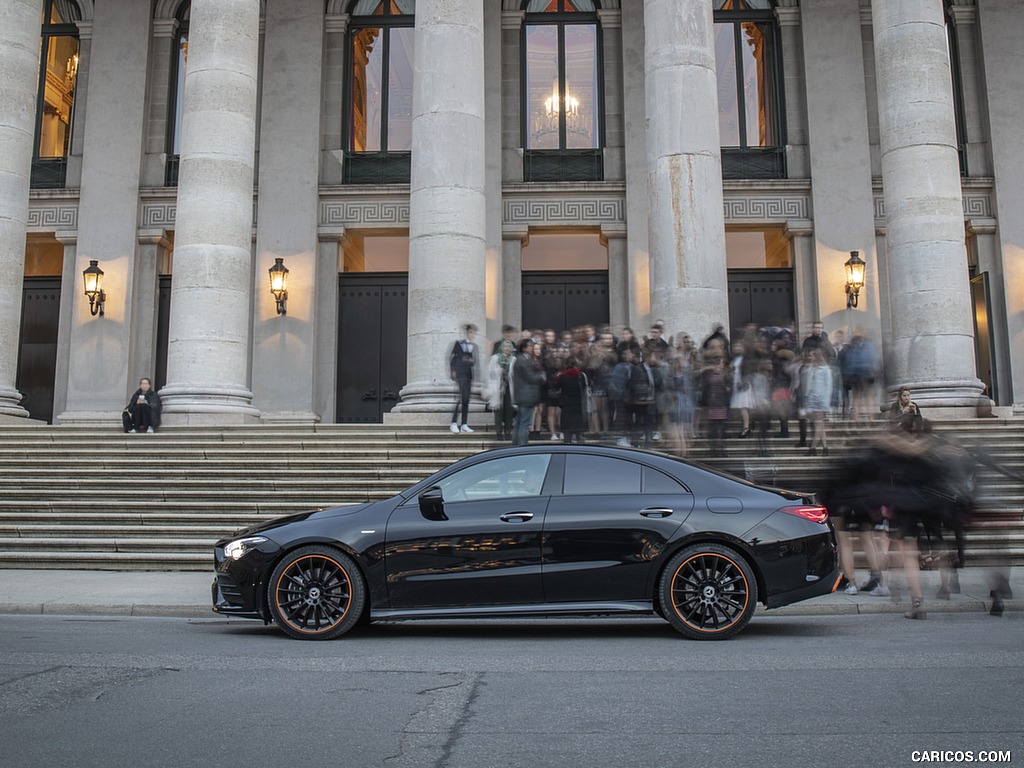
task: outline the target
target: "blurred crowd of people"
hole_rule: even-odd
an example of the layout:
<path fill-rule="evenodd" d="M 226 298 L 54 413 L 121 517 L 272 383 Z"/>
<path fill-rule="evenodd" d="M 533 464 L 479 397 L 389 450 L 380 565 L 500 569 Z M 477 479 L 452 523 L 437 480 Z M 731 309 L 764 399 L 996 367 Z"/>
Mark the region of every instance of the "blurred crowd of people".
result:
<path fill-rule="evenodd" d="M 828 453 L 826 418 L 830 413 L 853 419 L 866 418 L 875 408 L 872 392 L 881 369 L 877 345 L 857 331 L 847 344 L 843 330 L 836 330 L 831 340 L 817 321 L 808 336 L 800 341 L 792 325 L 759 327 L 750 324 L 731 339 L 720 324 L 698 343 L 687 333 L 668 334 L 660 321 L 640 337 L 631 328 L 587 325 L 564 331 L 503 328 L 503 338 L 495 343 L 483 378 L 483 394 L 492 410 L 497 438 L 521 444 L 532 438 L 579 443 L 586 437 L 648 447 L 655 443 L 685 456 L 689 439 L 705 433 L 715 455 L 723 454 L 727 423 L 735 416 L 739 423 L 735 438 L 753 440 L 763 454 L 769 435 L 789 439 L 791 422 L 796 419 L 800 435 L 796 447 Z"/>

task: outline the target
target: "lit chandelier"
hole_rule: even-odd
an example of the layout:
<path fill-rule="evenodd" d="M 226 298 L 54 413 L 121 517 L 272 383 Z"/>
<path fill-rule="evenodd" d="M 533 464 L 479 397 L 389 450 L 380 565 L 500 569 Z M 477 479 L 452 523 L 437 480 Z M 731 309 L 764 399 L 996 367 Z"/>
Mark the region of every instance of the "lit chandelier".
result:
<path fill-rule="evenodd" d="M 575 135 L 590 139 L 592 130 L 592 123 L 588 111 L 577 97 L 571 94 L 567 83 L 564 98 L 560 98 L 559 79 L 555 76 L 552 82 L 551 94 L 544 100 L 543 113 L 537 115 L 533 122 L 533 135 L 535 140 L 552 135 L 557 137 L 559 130 L 559 118 L 564 113 L 567 136 Z"/>

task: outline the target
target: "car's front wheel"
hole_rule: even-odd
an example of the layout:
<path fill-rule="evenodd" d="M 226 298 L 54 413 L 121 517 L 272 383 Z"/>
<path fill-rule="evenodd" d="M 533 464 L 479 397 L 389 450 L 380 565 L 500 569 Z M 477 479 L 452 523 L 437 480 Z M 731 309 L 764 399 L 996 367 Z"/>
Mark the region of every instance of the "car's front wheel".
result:
<path fill-rule="evenodd" d="M 299 639 L 324 640 L 336 638 L 346 633 L 359 621 L 365 602 L 366 591 L 362 576 L 357 566 L 348 556 L 333 548 L 321 546 L 307 546 L 288 553 L 275 569 L 268 584 L 268 603 L 275 622 L 286 634 Z"/>
<path fill-rule="evenodd" d="M 663 573 L 659 587 L 659 596 L 665 616 L 675 629 L 689 638 L 701 640 L 727 639 L 742 630 L 752 617 L 757 600 L 757 587 L 754 573 L 745 559 L 732 549 L 722 545 L 709 543 L 689 546 L 674 556 Z"/>

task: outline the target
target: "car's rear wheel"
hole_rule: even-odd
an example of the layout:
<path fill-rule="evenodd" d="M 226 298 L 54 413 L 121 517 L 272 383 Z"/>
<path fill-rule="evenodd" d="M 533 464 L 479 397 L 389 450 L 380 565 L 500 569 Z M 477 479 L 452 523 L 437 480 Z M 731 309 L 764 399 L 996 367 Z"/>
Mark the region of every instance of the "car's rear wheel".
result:
<path fill-rule="evenodd" d="M 268 585 L 268 603 L 275 622 L 286 634 L 299 639 L 324 640 L 336 638 L 346 633 L 358 622 L 363 611 L 366 591 L 362 576 L 356 565 L 348 556 L 333 548 L 322 546 L 306 546 L 287 554 L 274 570 Z"/>
<path fill-rule="evenodd" d="M 752 617 L 757 600 L 757 586 L 753 571 L 744 558 L 731 548 L 721 545 L 708 543 L 693 545 L 684 549 L 674 556 L 663 573 L 659 587 L 659 596 L 665 616 L 675 629 L 689 638 L 701 640 L 725 639 L 733 636 L 743 629 Z"/>

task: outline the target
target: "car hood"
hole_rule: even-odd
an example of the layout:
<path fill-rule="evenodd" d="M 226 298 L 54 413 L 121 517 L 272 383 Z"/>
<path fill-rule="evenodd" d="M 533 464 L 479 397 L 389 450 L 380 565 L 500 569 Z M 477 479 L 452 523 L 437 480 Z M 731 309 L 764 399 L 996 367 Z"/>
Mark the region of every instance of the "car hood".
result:
<path fill-rule="evenodd" d="M 323 519 L 356 514 L 370 507 L 373 503 L 365 503 L 327 508 L 291 514 L 279 517 L 238 530 L 229 538 L 233 539 L 263 533 L 286 525 L 311 519 Z"/>

